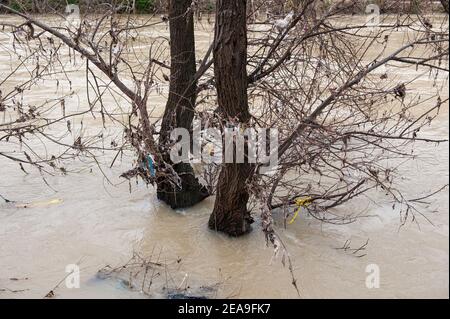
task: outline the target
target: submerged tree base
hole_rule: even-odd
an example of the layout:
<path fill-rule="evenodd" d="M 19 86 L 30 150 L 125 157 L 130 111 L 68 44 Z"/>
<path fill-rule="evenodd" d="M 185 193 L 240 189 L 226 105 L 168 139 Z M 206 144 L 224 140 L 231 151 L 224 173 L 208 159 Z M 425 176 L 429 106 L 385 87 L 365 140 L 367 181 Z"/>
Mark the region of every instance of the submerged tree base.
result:
<path fill-rule="evenodd" d="M 173 209 L 189 208 L 199 203 L 208 197 L 209 197 L 209 193 L 206 187 L 201 184 L 194 174 L 192 167 L 186 163 L 181 163 L 173 166 L 175 171 L 179 174 L 182 184 L 182 189 L 177 189 L 171 184 L 165 181 L 158 183 L 157 190 L 157 198 L 167 204 Z"/>
<path fill-rule="evenodd" d="M 209 228 L 215 231 L 224 233 L 232 237 L 239 237 L 248 234 L 252 229 L 251 225 L 254 221 L 249 212 L 245 212 L 245 214 L 239 211 L 229 212 L 231 211 L 221 211 L 213 213 L 210 217 L 209 222 Z"/>

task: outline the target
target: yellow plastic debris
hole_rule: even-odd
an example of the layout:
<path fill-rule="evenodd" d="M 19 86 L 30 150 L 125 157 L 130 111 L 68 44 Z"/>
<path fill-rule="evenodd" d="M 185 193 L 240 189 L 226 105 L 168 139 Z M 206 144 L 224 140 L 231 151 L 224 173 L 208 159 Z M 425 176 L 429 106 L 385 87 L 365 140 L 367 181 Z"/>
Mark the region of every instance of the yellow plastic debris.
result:
<path fill-rule="evenodd" d="M 296 206 L 298 207 L 293 217 L 288 223 L 289 224 L 293 224 L 298 216 L 299 213 L 302 207 L 306 207 L 310 205 L 312 202 L 312 198 L 310 197 L 306 197 L 304 198 L 297 198 L 295 202 Z"/>
<path fill-rule="evenodd" d="M 53 200 L 45 201 L 39 201 L 28 203 L 17 203 L 14 205 L 18 208 L 28 208 L 43 207 L 53 205 L 61 204 L 64 201 L 61 199 L 51 199 Z"/>

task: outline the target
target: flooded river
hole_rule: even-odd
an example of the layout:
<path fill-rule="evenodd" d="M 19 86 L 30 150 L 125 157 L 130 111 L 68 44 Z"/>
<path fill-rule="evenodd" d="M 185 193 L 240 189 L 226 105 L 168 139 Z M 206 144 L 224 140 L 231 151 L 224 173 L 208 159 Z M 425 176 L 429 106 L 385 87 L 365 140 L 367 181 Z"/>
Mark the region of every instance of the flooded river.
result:
<path fill-rule="evenodd" d="M 47 186 L 38 171 L 30 168 L 25 175 L 15 163 L 0 156 L 0 195 L 15 201 L 33 204 L 26 208 L 0 202 L 0 298 L 42 298 L 53 288 L 57 298 L 144 298 L 139 289 L 131 290 L 116 280 L 102 280 L 95 275 L 105 265 L 118 266 L 128 261 L 134 251 L 146 256 L 157 256 L 158 261 L 171 264 L 169 284 L 176 285 L 185 278 L 191 286 L 217 285 L 216 297 L 261 298 L 297 298 L 288 269 L 282 265 L 280 258 L 273 258 L 273 250 L 265 246 L 264 237 L 257 222 L 252 233 L 242 238 L 232 239 L 207 230 L 207 222 L 215 200 L 211 198 L 191 209 L 174 211 L 157 201 L 155 189 L 138 184 L 125 182 L 118 176 L 132 167 L 133 157 L 122 157 L 112 168 L 108 168 L 114 154 L 105 155 L 102 171 L 93 163 L 72 162 L 67 175 L 46 176 Z M 279 233 L 289 250 L 302 298 L 449 298 L 449 196 L 446 190 L 433 197 L 423 211 L 432 224 L 419 217 L 417 223 L 409 222 L 401 228 L 398 214 L 384 198 L 383 194 L 371 194 L 370 198 L 362 197 L 338 209 L 343 212 L 363 211 L 372 217 L 363 218 L 352 224 L 341 226 L 325 224 L 301 214 L 295 224 L 283 229 L 280 217 L 275 216 Z M 416 143 L 419 158 L 401 167 L 401 184 L 406 196 L 413 198 L 437 190 L 449 181 L 449 144 Z M 413 89 L 418 93 L 432 95 L 439 89 L 443 98 L 448 97 L 447 79 L 445 75 L 438 79 L 438 86 L 433 86 L 433 80 L 412 68 L 396 74 L 397 78 L 407 80 L 420 76 Z M 83 62 L 73 69 L 73 89 L 80 94 L 67 99 L 67 108 L 81 108 L 86 101 L 82 92 L 85 88 Z M 431 127 L 422 132 L 422 137 L 449 138 L 448 102 Z M 69 289 L 63 284 L 54 289 L 65 277 L 67 264 L 80 264 L 81 288 Z M 197 45 L 202 52 L 207 49 L 213 35 L 205 20 L 204 26 L 197 24 Z M 24 96 L 31 100 L 47 99 L 55 95 L 55 87 L 44 83 Z M 2 32 L 0 39 L 0 81 L 14 63 L 2 48 L 9 43 Z M 374 264 L 380 269 L 380 288 L 371 290 L 366 287 L 367 267 Z M 159 115 L 164 108 L 165 98 L 163 93 L 150 99 L 151 106 Z M 85 115 L 83 124 L 93 131 L 101 131 L 102 122 Z M 28 76 L 25 69 L 3 85 L 10 88 Z M 357 248 L 369 241 L 361 255 L 340 249 L 347 242 L 351 248 Z M 158 25 L 148 33 L 168 36 L 166 25 Z M 0 151 L 9 150 L 10 144 L 0 143 Z M 155 288 L 153 297 L 161 297 L 161 289 Z M 43 151 L 52 153 L 51 145 Z M 2 20 L 14 19 L 3 15 Z"/>

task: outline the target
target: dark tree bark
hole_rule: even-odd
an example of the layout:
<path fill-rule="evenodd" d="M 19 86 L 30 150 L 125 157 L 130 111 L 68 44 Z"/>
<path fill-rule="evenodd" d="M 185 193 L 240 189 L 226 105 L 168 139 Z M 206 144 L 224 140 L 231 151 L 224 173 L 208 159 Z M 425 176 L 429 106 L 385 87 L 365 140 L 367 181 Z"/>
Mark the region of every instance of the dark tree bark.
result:
<path fill-rule="evenodd" d="M 195 48 L 194 26 L 193 11 L 189 10 L 192 0 L 169 0 L 170 38 L 171 62 L 170 89 L 168 100 L 162 122 L 160 138 L 160 148 L 166 162 L 171 163 L 170 156 L 170 132 L 175 128 L 185 128 L 191 131 L 196 99 L 196 86 L 195 77 L 196 71 Z M 197 179 L 192 168 L 189 163 L 180 163 L 173 166 L 175 171 L 179 174 L 182 184 L 181 189 L 170 184 L 164 179 L 157 181 L 157 198 L 163 201 L 175 209 L 193 206 L 208 196 L 208 191 Z"/>
<path fill-rule="evenodd" d="M 441 2 L 444 9 L 446 13 L 449 13 L 449 0 L 440 0 L 440 2 Z"/>
<path fill-rule="evenodd" d="M 218 98 L 219 111 L 226 119 L 236 121 L 245 124 L 250 120 L 247 91 L 248 85 L 248 79 L 246 67 L 247 63 L 247 43 L 246 0 L 217 0 L 217 8 L 215 32 L 214 61 L 215 76 Z M 214 210 L 209 219 L 209 227 L 214 230 L 226 233 L 231 236 L 240 236 L 250 231 L 250 225 L 253 221 L 247 208 L 249 196 L 245 181 L 251 176 L 253 169 L 252 165 L 247 163 L 229 163 L 223 165 L 220 173 Z"/>

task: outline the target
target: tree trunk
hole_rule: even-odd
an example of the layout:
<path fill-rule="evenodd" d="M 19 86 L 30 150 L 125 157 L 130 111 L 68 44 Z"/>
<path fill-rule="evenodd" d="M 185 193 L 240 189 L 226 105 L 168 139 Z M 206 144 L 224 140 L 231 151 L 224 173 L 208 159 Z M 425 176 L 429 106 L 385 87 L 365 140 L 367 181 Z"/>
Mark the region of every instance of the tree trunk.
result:
<path fill-rule="evenodd" d="M 214 64 L 219 110 L 226 119 L 236 121 L 245 124 L 250 120 L 247 91 L 248 85 L 248 79 L 246 67 L 247 63 L 247 34 L 246 11 L 246 0 L 217 0 L 217 8 L 215 32 Z M 247 163 L 224 163 L 220 173 L 214 210 L 209 219 L 209 227 L 214 230 L 222 232 L 232 236 L 240 236 L 250 231 L 250 225 L 253 221 L 247 208 L 249 194 L 245 183 L 251 175 L 253 170 L 252 165 Z"/>
<path fill-rule="evenodd" d="M 440 0 L 444 9 L 446 13 L 449 13 L 449 0 Z"/>
<path fill-rule="evenodd" d="M 171 163 L 169 146 L 170 140 L 170 132 L 175 128 L 185 128 L 191 131 L 196 99 L 196 84 L 194 79 L 196 71 L 194 27 L 193 12 L 189 10 L 192 0 L 169 0 L 170 38 L 171 62 L 170 90 L 168 100 L 162 122 L 160 138 L 159 142 L 161 151 L 166 162 Z M 180 176 L 182 183 L 181 189 L 173 186 L 164 179 L 157 182 L 157 195 L 159 199 L 165 202 L 174 209 L 190 207 L 208 197 L 208 191 L 198 180 L 195 176 L 192 168 L 189 163 L 180 163 L 173 165 L 174 169 Z"/>

